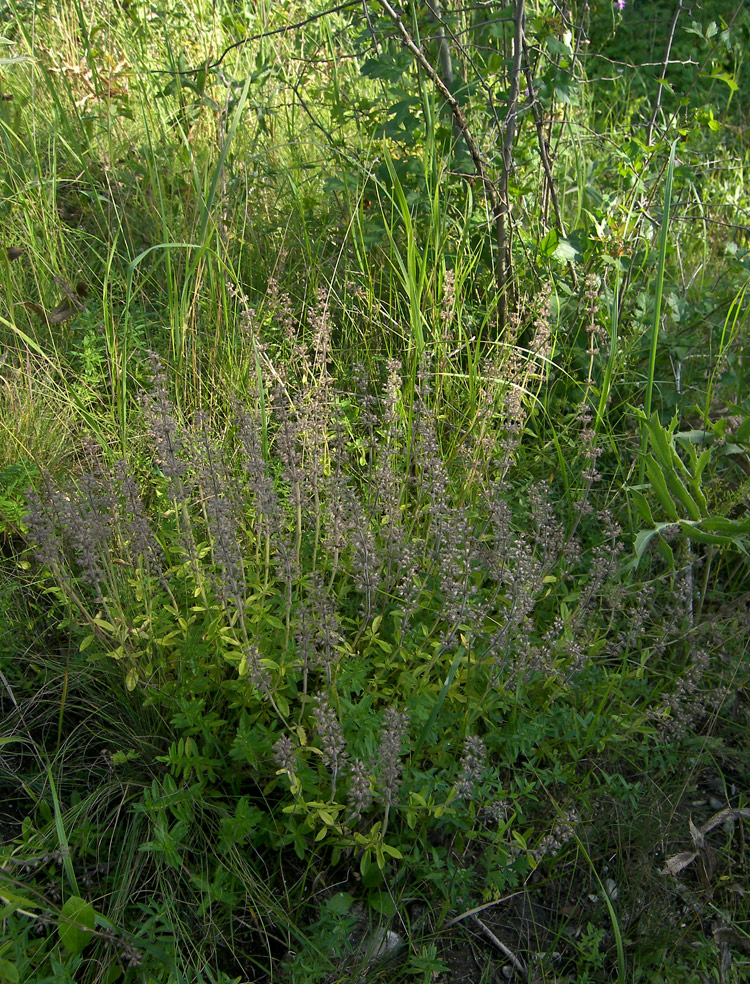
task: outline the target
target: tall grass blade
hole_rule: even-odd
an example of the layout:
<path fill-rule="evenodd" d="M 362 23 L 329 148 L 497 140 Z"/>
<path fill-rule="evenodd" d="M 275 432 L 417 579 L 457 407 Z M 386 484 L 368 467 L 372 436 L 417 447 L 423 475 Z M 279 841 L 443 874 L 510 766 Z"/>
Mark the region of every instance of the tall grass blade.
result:
<path fill-rule="evenodd" d="M 677 142 L 675 139 L 672 144 L 667 170 L 663 212 L 659 243 L 659 251 L 655 289 L 654 304 L 644 410 L 646 420 L 650 420 L 653 394 L 656 359 L 657 355 L 667 251 L 674 165 Z M 639 483 L 643 484 L 645 473 L 645 452 L 647 444 L 647 432 L 645 426 L 642 426 L 641 439 L 641 457 L 639 469 Z"/>
<path fill-rule="evenodd" d="M 80 896 L 80 892 L 78 886 L 72 861 L 70 848 L 63 820 L 61 808 L 53 775 L 49 763 L 45 763 L 45 770 L 49 782 L 53 805 L 53 811 L 56 834 L 65 872 L 73 895 Z"/>

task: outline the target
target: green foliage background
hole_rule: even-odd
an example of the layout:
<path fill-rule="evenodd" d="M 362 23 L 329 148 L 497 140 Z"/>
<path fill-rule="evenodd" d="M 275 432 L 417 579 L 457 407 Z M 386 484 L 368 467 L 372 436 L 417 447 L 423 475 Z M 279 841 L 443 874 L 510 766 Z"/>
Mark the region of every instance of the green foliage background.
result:
<path fill-rule="evenodd" d="M 0 345 L 0 760 L 1 982 L 480 980 L 503 971 L 569 981 L 742 980 L 747 971 L 747 618 L 748 578 L 747 212 L 748 12 L 743 3 L 547 3 L 408 6 L 295 4 L 25 0 L 3 4 L 0 68 Z M 466 971 L 472 921 L 497 941 Z M 387 931 L 399 939 L 392 964 L 378 951 Z M 524 8 L 524 48 L 512 39 Z M 457 102 L 453 116 L 434 73 Z"/>

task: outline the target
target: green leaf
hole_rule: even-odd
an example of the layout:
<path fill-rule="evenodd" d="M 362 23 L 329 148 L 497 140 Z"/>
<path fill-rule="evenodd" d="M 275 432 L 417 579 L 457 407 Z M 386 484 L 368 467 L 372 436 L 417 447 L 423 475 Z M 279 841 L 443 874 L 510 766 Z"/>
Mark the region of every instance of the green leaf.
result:
<path fill-rule="evenodd" d="M 750 519 L 743 520 L 717 516 L 705 518 L 700 525 L 705 531 L 725 534 L 731 536 L 735 536 L 750 535 Z"/>
<path fill-rule="evenodd" d="M 388 892 L 379 891 L 371 894 L 369 900 L 370 905 L 373 910 L 385 916 L 389 917 L 395 915 L 396 909 L 395 905 L 391 896 Z"/>
<path fill-rule="evenodd" d="M 403 855 L 400 850 L 389 845 L 384 842 L 381 846 L 384 853 L 394 858 L 398 859 L 402 859 Z"/>
<path fill-rule="evenodd" d="M 363 878 L 365 878 L 371 866 L 372 859 L 370 849 L 364 851 L 360 859 L 360 873 Z"/>
<path fill-rule="evenodd" d="M 701 529 L 698 525 L 684 521 L 680 524 L 683 531 L 691 541 L 716 546 L 729 546 L 734 542 L 739 549 L 743 549 L 740 542 L 728 536 L 709 533 Z"/>
<path fill-rule="evenodd" d="M 698 521 L 701 519 L 701 511 L 694 499 L 681 479 L 674 470 L 665 470 L 665 474 L 668 484 L 674 495 L 683 505 L 686 509 L 691 520 Z"/>
<path fill-rule="evenodd" d="M 290 707 L 286 698 L 280 694 L 277 694 L 275 698 L 279 712 L 284 718 L 288 718 L 290 713 Z"/>
<path fill-rule="evenodd" d="M 659 529 L 653 529 L 641 531 L 637 534 L 634 544 L 634 556 L 627 567 L 632 570 L 637 566 L 643 555 L 649 543 L 653 537 L 659 533 Z"/>
<path fill-rule="evenodd" d="M 350 910 L 354 902 L 354 898 L 351 894 L 344 892 L 339 892 L 332 896 L 325 904 L 326 910 L 333 915 L 340 916 L 346 915 Z"/>
<path fill-rule="evenodd" d="M 641 492 L 635 489 L 631 489 L 630 493 L 634 501 L 636 507 L 642 519 L 651 527 L 655 525 L 651 510 L 648 502 Z"/>
<path fill-rule="evenodd" d="M 67 899 L 62 908 L 58 926 L 58 934 L 63 947 L 74 955 L 80 954 L 90 940 L 95 926 L 95 912 L 93 906 L 78 896 L 72 896 Z"/>
<path fill-rule="evenodd" d="M 16 964 L 10 961 L 0 958 L 0 981 L 4 984 L 19 984 L 20 980 L 19 972 Z"/>
<path fill-rule="evenodd" d="M 732 93 L 739 90 L 739 86 L 734 76 L 724 71 L 724 72 L 715 70 L 710 77 L 712 79 L 724 82 L 729 88 Z"/>
<path fill-rule="evenodd" d="M 539 253 L 541 257 L 550 258 L 554 255 L 559 244 L 559 235 L 553 227 L 542 239 L 539 244 Z"/>
<path fill-rule="evenodd" d="M 556 259 L 563 262 L 575 263 L 581 252 L 566 239 L 560 239 L 554 251 L 553 256 Z"/>
<path fill-rule="evenodd" d="M 670 521 L 677 522 L 679 517 L 672 498 L 670 494 L 661 468 L 652 455 L 646 455 L 646 472 L 654 492 L 661 505 Z"/>
<path fill-rule="evenodd" d="M 674 570 L 675 568 L 674 553 L 669 543 L 661 536 L 657 542 L 657 548 L 662 558 L 669 569 Z"/>
<path fill-rule="evenodd" d="M 384 57 L 368 59 L 361 66 L 360 71 L 363 76 L 373 79 L 380 79 L 394 83 L 398 82 L 410 65 L 410 58 Z"/>

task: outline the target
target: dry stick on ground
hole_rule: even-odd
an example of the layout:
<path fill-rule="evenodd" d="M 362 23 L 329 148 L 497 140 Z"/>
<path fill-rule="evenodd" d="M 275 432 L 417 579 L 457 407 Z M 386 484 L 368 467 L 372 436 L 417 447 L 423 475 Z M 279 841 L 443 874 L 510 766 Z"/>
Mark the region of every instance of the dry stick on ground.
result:
<path fill-rule="evenodd" d="M 479 928 L 488 940 L 502 953 L 506 956 L 516 971 L 522 975 L 526 975 L 526 968 L 524 964 L 489 928 L 486 924 L 475 915 L 469 917 Z"/>
<path fill-rule="evenodd" d="M 526 895 L 526 889 L 522 889 L 468 910 L 453 918 L 440 927 L 441 930 L 446 930 L 466 919 L 477 915 L 481 912 L 499 905 L 518 897 Z"/>

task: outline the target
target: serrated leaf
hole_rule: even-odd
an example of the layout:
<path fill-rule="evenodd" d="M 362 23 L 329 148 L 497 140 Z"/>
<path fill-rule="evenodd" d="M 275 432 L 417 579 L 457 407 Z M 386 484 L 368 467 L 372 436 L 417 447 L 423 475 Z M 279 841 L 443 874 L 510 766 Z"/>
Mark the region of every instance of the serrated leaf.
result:
<path fill-rule="evenodd" d="M 739 85 L 734 76 L 726 72 L 718 72 L 714 71 L 710 77 L 712 79 L 724 82 L 729 88 L 732 93 L 739 90 Z"/>

